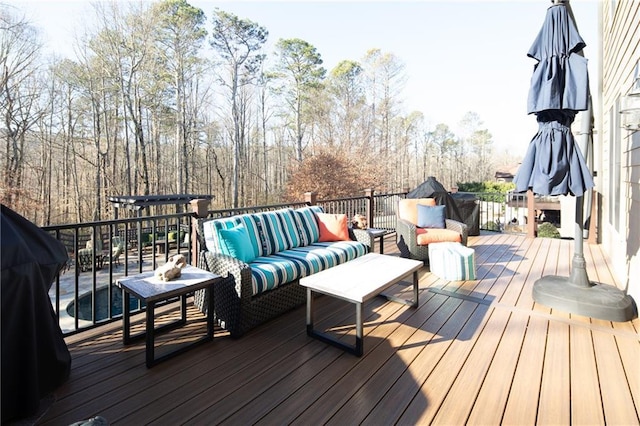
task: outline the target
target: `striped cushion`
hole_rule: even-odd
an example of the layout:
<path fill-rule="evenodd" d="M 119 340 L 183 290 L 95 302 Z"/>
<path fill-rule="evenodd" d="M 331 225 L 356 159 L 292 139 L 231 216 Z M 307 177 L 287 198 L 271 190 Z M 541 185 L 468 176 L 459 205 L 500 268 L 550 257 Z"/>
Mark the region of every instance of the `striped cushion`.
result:
<path fill-rule="evenodd" d="M 210 220 L 203 223 L 204 234 L 207 250 L 213 253 L 223 253 L 220 244 L 220 237 L 218 231 L 220 229 L 230 229 L 243 224 L 247 232 L 256 256 L 260 256 L 264 255 L 262 248 L 261 240 L 259 234 L 259 228 L 255 220 L 251 215 L 245 214 L 230 217 Z"/>
<path fill-rule="evenodd" d="M 301 267 L 299 263 L 276 255 L 257 257 L 251 264 L 253 295 L 256 295 L 265 291 L 277 288 L 279 285 L 290 282 L 300 277 L 301 271 Z"/>
<path fill-rule="evenodd" d="M 317 221 L 314 213 L 324 213 L 322 207 L 318 206 L 307 206 L 309 207 L 304 207 L 294 210 L 294 214 L 296 218 L 301 242 L 301 246 L 307 246 L 318 241 L 320 233 Z"/>
<path fill-rule="evenodd" d="M 355 258 L 366 254 L 368 250 L 365 244 L 355 241 L 338 241 L 336 242 L 318 242 L 311 245 L 312 253 L 317 254 L 321 254 L 325 259 L 329 261 L 328 268 L 346 262 Z"/>
<path fill-rule="evenodd" d="M 301 242 L 299 234 L 297 230 L 296 221 L 293 213 L 293 209 L 283 209 L 258 213 L 252 215 L 261 230 L 260 234 L 263 251 L 263 255 L 267 256 L 290 248 L 299 246 Z"/>
<path fill-rule="evenodd" d="M 318 243 L 308 246 L 286 250 L 270 256 L 258 258 L 251 264 L 253 295 L 257 295 L 261 292 L 272 289 L 296 279 L 304 277 L 350 260 L 367 253 L 367 247 L 362 243 L 355 241 L 341 241 L 335 242 Z"/>
<path fill-rule="evenodd" d="M 277 212 L 281 221 L 284 231 L 284 233 L 288 241 L 288 248 L 294 248 L 299 247 L 303 245 L 303 241 L 300 235 L 298 222 L 294 213 L 293 209 L 287 208 L 289 209 L 284 209 Z"/>

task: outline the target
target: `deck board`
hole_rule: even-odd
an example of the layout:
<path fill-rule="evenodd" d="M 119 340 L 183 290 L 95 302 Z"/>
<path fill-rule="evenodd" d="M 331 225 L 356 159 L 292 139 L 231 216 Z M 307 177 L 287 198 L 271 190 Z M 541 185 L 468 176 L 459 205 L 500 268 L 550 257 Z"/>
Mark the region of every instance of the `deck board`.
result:
<path fill-rule="evenodd" d="M 571 367 L 571 420 L 577 424 L 604 424 L 604 416 L 601 396 L 592 338 L 590 330 L 584 327 L 571 327 L 570 333 L 569 356 Z M 589 319 L 580 319 L 586 323 Z M 610 354 L 614 356 L 618 354 Z"/>
<path fill-rule="evenodd" d="M 73 357 L 71 378 L 55 392 L 56 401 L 36 424 L 49 425 L 68 424 L 100 414 L 112 424 L 335 424 L 595 424 L 639 424 L 640 391 L 640 322 L 613 323 L 569 314 L 534 303 L 531 294 L 534 282 L 543 275 L 570 275 L 574 241 L 528 238 L 512 234 L 488 233 L 468 239 L 476 251 L 477 280 L 448 282 L 430 273 L 428 266 L 419 271 L 420 305 L 416 310 L 378 297 L 364 304 L 364 356 L 359 358 L 306 336 L 304 307 L 293 310 L 235 339 L 218 327 L 213 341 L 148 370 L 144 364 L 144 341 L 123 347 L 121 324 L 112 323 L 65 338 Z M 354 337 L 354 311 L 350 304 L 328 297 L 319 297 L 316 304 L 317 325 L 350 342 Z M 204 317 L 190 306 L 188 326 L 159 336 L 158 352 L 199 337 L 205 328 Z M 608 284 L 617 284 L 601 246 L 584 244 L 589 278 Z M 385 253 L 397 255 L 392 235 L 385 238 Z M 169 321 L 178 315 L 174 307 L 166 306 L 161 320 Z M 390 289 L 397 294 L 411 290 L 404 283 Z M 142 314 L 133 319 L 138 331 L 142 326 Z"/>
<path fill-rule="evenodd" d="M 603 404 L 604 416 L 609 424 L 623 424 L 623 421 L 627 420 L 636 416 L 639 425 L 640 419 L 634 405 L 630 386 L 622 386 L 618 383 L 607 380 L 608 377 L 626 377 L 623 367 L 619 357 L 611 356 L 618 353 L 618 349 L 615 336 L 598 331 L 592 331 L 592 335 L 595 352 L 595 357 L 598 377 L 603 379 L 599 380 L 601 394 Z M 636 367 L 636 377 L 640 375 L 640 367 Z"/>

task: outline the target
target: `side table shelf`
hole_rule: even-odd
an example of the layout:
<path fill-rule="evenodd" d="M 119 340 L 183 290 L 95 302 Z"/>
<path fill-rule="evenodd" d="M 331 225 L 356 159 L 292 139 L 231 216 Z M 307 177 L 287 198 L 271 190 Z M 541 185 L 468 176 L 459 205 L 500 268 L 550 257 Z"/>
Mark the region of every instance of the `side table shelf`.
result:
<path fill-rule="evenodd" d="M 166 282 L 155 277 L 153 271 L 125 277 L 116 281 L 116 285 L 123 290 L 123 344 L 127 345 L 144 338 L 146 342 L 146 367 L 150 368 L 160 362 L 180 354 L 193 347 L 213 339 L 214 329 L 213 313 L 214 309 L 214 287 L 222 278 L 218 275 L 193 266 L 188 266 L 183 269 L 180 278 Z M 206 335 L 191 343 L 182 346 L 176 350 L 155 358 L 155 337 L 158 333 L 174 329 L 186 324 L 186 302 L 188 294 L 201 289 L 208 289 L 210 294 L 206 321 L 207 325 Z M 181 319 L 155 328 L 155 304 L 176 297 L 181 297 Z M 146 303 L 146 320 L 145 331 L 132 336 L 130 328 L 130 299 L 131 295 Z"/>

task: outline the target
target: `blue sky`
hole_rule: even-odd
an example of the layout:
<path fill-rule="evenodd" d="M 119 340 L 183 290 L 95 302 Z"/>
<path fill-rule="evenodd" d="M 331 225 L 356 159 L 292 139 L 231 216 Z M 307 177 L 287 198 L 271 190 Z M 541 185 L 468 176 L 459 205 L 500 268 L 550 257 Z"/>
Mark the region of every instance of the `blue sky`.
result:
<path fill-rule="evenodd" d="M 546 10 L 552 3 L 547 0 L 474 1 L 303 1 L 192 1 L 192 5 L 202 8 L 208 17 L 216 7 L 261 24 L 269 30 L 269 46 L 273 46 L 280 38 L 300 38 L 314 45 L 322 56 L 328 71 L 343 59 L 359 60 L 373 47 L 392 53 L 404 63 L 407 76 L 406 90 L 403 95 L 406 111 L 421 110 L 430 126 L 446 122 L 454 131 L 466 111 L 476 112 L 493 135 L 494 145 L 498 153 L 506 150 L 515 155 L 523 155 L 537 128 L 535 117 L 526 115 L 526 101 L 530 77 L 535 61 L 525 56 L 543 22 Z M 91 13 L 91 6 L 86 1 L 25 0 L 8 2 L 24 11 L 34 24 L 43 28 L 48 50 L 64 55 L 72 54 L 69 46 L 74 34 Z M 593 97 L 597 75 L 599 3 L 595 0 L 571 0 L 571 5 L 580 32 L 587 45 L 584 55 L 588 58 Z"/>

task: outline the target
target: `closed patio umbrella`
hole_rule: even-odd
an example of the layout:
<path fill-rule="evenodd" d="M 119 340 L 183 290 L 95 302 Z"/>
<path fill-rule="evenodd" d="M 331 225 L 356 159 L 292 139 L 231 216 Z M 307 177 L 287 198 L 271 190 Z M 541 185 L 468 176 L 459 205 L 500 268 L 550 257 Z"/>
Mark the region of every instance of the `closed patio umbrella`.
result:
<path fill-rule="evenodd" d="M 627 321 L 633 318 L 635 310 L 632 298 L 615 287 L 591 282 L 587 276 L 583 248 L 583 194 L 595 186 L 581 150 L 575 142 L 570 126 L 579 110 L 588 116 L 581 134 L 589 139 L 592 128 L 592 113 L 588 79 L 587 62 L 582 53 L 585 43 L 579 34 L 567 1 L 555 0 L 548 10 L 543 26 L 527 55 L 537 60 L 531 80 L 528 101 L 528 113 L 536 115 L 539 129 L 530 144 L 524 159 L 514 179 L 517 193 L 530 190 L 537 195 L 576 195 L 575 249 L 570 277 L 545 276 L 534 282 L 533 299 L 538 303 L 572 313 L 613 321 Z"/>

